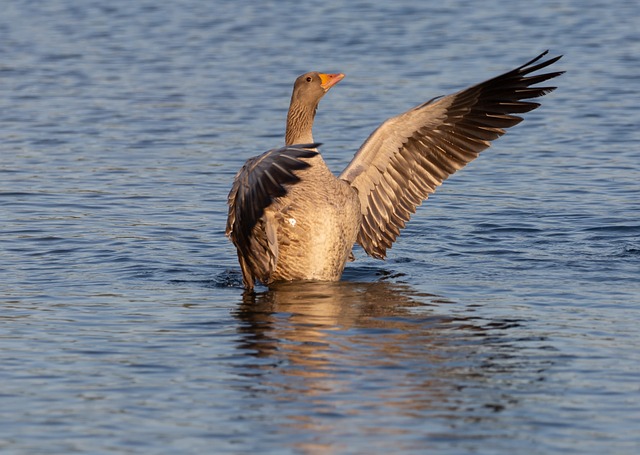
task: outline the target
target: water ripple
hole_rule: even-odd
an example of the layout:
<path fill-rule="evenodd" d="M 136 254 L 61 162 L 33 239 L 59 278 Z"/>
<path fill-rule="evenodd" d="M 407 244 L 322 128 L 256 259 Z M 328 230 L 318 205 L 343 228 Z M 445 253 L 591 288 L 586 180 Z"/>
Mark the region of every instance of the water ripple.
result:
<path fill-rule="evenodd" d="M 33 2 L 7 1 L 0 19 L 1 58 L 0 65 L 0 221 L 0 381 L 0 450 L 11 453 L 209 453 L 333 453 L 486 453 L 636 453 L 638 445 L 638 318 L 640 229 L 637 79 L 638 48 L 637 5 L 633 2 L 570 1 L 524 9 L 517 3 L 351 2 L 181 2 L 67 1 Z M 348 77 L 320 103 L 314 130 L 329 166 L 337 173 L 380 122 L 429 98 L 453 91 L 512 67 L 548 47 L 564 56 L 557 91 L 541 100 L 542 107 L 439 189 L 417 212 L 383 262 L 371 260 L 358 246 L 340 284 L 305 283 L 245 294 L 234 249 L 224 235 L 227 194 L 236 171 L 248 157 L 281 144 L 292 79 L 306 70 L 341 71 Z"/>

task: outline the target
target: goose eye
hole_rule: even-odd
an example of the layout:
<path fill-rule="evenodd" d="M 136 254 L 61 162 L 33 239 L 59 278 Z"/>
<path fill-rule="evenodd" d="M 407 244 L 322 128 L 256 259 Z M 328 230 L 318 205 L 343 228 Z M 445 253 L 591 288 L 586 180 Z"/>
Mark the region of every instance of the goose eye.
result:
<path fill-rule="evenodd" d="M 306 80 L 307 82 L 311 82 L 312 81 L 312 77 L 311 76 L 307 76 Z"/>

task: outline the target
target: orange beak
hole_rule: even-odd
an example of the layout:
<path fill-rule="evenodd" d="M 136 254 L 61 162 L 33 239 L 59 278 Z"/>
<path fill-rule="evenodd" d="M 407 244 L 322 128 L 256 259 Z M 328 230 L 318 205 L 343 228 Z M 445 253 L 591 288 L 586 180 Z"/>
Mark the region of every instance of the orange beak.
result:
<path fill-rule="evenodd" d="M 319 76 L 321 79 L 321 86 L 325 91 L 325 92 L 329 90 L 332 86 L 336 84 L 346 76 L 343 73 L 329 74 L 320 73 Z"/>

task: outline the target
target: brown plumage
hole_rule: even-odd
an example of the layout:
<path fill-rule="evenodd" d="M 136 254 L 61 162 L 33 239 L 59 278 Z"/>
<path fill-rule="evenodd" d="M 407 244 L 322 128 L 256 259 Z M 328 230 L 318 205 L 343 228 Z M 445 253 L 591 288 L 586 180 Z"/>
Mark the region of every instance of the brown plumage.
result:
<path fill-rule="evenodd" d="M 547 94 L 556 87 L 531 87 L 563 74 L 559 72 L 531 74 L 556 62 L 561 56 L 540 62 L 545 52 L 524 65 L 499 76 L 456 93 L 431 100 L 386 121 L 370 135 L 338 178 L 329 171 L 313 141 L 312 126 L 319 101 L 329 89 L 343 78 L 342 74 L 305 73 L 296 80 L 288 113 L 284 147 L 272 150 L 249 160 L 237 174 L 229 198 L 229 214 L 226 233 L 237 248 L 245 287 L 251 290 L 256 279 L 265 284 L 286 280 L 339 280 L 356 240 L 370 256 L 382 259 L 419 205 L 448 177 L 474 159 L 507 129 L 523 120 L 518 115 L 538 108 L 538 103 L 526 100 Z"/>

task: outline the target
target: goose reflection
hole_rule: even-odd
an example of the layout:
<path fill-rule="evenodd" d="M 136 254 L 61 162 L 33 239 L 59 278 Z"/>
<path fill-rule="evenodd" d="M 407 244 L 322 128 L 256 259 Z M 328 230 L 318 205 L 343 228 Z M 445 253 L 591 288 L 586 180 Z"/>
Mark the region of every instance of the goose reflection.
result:
<path fill-rule="evenodd" d="M 244 303 L 237 313 L 238 317 L 246 323 L 242 330 L 245 334 L 244 349 L 249 349 L 257 357 L 274 356 L 286 361 L 289 368 L 288 374 L 308 378 L 332 376 L 343 362 L 348 368 L 349 362 L 358 361 L 359 356 L 353 357 L 354 349 L 366 348 L 365 354 L 374 355 L 378 359 L 368 359 L 368 366 L 378 366 L 392 361 L 400 347 L 410 342 L 409 338 L 416 335 L 414 325 L 423 320 L 411 311 L 424 312 L 428 305 L 415 299 L 434 297 L 426 295 L 421 296 L 403 285 L 380 282 L 375 283 L 323 282 L 306 282 L 302 283 L 283 283 L 262 294 L 246 294 Z M 315 385 L 324 390 L 324 385 L 309 383 L 305 386 L 312 391 Z M 419 335 L 422 339 L 429 334 L 425 332 Z M 417 344 L 426 341 L 414 339 Z"/>
<path fill-rule="evenodd" d="M 302 448 L 307 453 L 328 453 L 341 448 L 322 436 L 357 430 L 359 436 L 404 435 L 408 425 L 419 425 L 424 433 L 437 432 L 453 434 L 460 419 L 488 419 L 518 401 L 504 385 L 516 371 L 524 368 L 539 378 L 545 369 L 519 353 L 517 345 L 509 342 L 508 331 L 519 324 L 517 320 L 489 320 L 478 317 L 470 307 L 462 308 L 441 297 L 420 293 L 406 285 L 386 282 L 356 283 L 343 281 L 334 283 L 318 282 L 282 284 L 264 293 L 246 295 L 236 315 L 241 322 L 238 349 L 257 360 L 241 366 L 247 370 L 240 373 L 251 377 L 251 392 L 279 410 L 270 418 L 283 432 L 285 427 L 295 435 L 302 431 L 315 441 L 311 446 Z"/>

